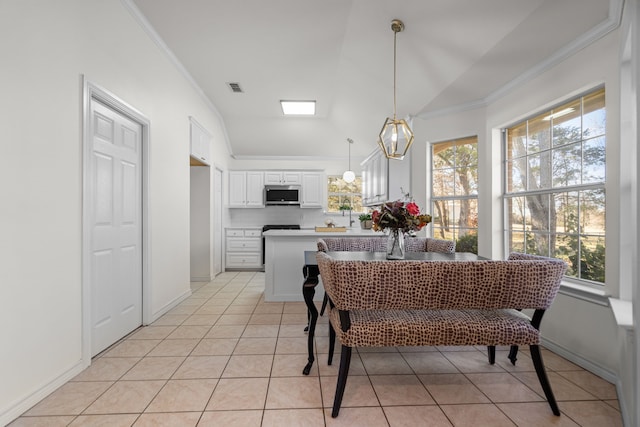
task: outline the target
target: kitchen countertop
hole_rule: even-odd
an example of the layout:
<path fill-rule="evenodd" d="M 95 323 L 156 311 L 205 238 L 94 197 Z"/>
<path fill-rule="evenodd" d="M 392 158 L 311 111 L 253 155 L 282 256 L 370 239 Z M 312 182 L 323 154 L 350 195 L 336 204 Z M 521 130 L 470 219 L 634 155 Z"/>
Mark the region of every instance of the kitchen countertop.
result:
<path fill-rule="evenodd" d="M 349 228 L 344 232 L 316 232 L 314 228 L 304 228 L 299 230 L 284 230 L 276 229 L 263 232 L 264 237 L 276 236 L 281 237 L 307 237 L 311 236 L 319 238 L 326 237 L 341 237 L 384 236 L 384 233 L 358 228 Z"/>

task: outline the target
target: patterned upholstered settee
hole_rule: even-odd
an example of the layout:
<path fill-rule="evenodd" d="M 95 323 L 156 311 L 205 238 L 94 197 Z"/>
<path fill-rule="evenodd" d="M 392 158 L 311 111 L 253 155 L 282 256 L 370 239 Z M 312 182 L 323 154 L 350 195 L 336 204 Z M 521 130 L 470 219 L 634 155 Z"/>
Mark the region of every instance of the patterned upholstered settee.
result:
<path fill-rule="evenodd" d="M 319 251 L 359 251 L 382 252 L 386 251 L 387 247 L 387 236 L 376 236 L 370 237 L 344 238 L 340 237 L 336 238 L 322 238 L 318 239 L 317 245 Z M 405 239 L 405 247 L 407 252 L 434 252 L 453 253 L 455 250 L 455 241 L 432 238 L 416 237 L 409 237 Z"/>
<path fill-rule="evenodd" d="M 387 237 L 383 235 L 381 236 L 367 237 L 345 238 L 340 237 L 332 238 L 319 238 L 317 242 L 318 251 L 326 252 L 331 251 L 356 251 L 379 252 L 385 252 L 387 248 Z M 432 238 L 416 237 L 410 237 L 405 239 L 405 248 L 407 252 L 430 252 L 455 253 L 455 241 Z M 323 315 L 328 303 L 327 295 L 325 294 L 319 315 Z"/>
<path fill-rule="evenodd" d="M 348 375 L 352 347 L 373 347 L 451 345 L 480 345 L 485 346 L 508 345 L 529 345 L 535 369 L 553 413 L 559 415 L 559 410 L 548 381 L 541 357 L 539 325 L 545 310 L 550 306 L 558 291 L 566 266 L 561 260 L 516 253 L 511 254 L 508 260 L 458 261 L 338 261 L 319 251 L 316 257 L 325 289 L 335 307 L 330 313 L 330 339 L 337 337 L 342 345 L 340 365 L 332 416 L 338 415 Z M 521 313 L 522 309 L 535 309 L 532 319 Z M 495 353 L 489 352 L 489 362 L 494 363 Z"/>

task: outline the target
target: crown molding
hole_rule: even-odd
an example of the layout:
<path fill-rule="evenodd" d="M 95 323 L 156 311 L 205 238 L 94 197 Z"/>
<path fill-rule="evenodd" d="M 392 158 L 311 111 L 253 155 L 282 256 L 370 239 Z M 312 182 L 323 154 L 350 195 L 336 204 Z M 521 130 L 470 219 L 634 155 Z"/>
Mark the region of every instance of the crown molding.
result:
<path fill-rule="evenodd" d="M 147 34 L 152 41 L 156 44 L 169 60 L 189 83 L 203 101 L 216 116 L 219 119 L 228 152 L 234 158 L 233 152 L 223 118 L 219 111 L 216 107 L 206 95 L 202 89 L 197 83 L 193 77 L 188 71 L 163 40 L 132 0 L 120 0 L 125 8 L 138 23 Z"/>
<path fill-rule="evenodd" d="M 459 113 L 479 108 L 484 107 L 508 94 L 525 83 L 535 78 L 557 65 L 571 56 L 595 42 L 621 26 L 624 0 L 610 0 L 609 5 L 609 11 L 607 19 L 603 21 L 579 37 L 558 50 L 553 54 L 518 76 L 484 98 L 455 106 L 445 108 L 431 112 L 419 114 L 415 117 L 422 119 L 429 119 L 455 113 Z"/>

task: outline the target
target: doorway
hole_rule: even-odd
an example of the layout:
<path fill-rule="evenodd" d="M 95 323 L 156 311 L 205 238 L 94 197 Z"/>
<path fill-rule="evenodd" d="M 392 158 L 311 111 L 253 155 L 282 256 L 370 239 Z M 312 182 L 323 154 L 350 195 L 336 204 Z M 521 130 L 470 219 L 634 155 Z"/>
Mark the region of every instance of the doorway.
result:
<path fill-rule="evenodd" d="M 85 86 L 84 114 L 83 239 L 83 356 L 85 362 L 143 324 L 143 306 L 148 296 L 143 293 L 146 269 L 145 232 L 145 202 L 143 198 L 146 181 L 145 170 L 148 139 L 148 120 L 138 112 L 116 97 L 88 82 Z"/>

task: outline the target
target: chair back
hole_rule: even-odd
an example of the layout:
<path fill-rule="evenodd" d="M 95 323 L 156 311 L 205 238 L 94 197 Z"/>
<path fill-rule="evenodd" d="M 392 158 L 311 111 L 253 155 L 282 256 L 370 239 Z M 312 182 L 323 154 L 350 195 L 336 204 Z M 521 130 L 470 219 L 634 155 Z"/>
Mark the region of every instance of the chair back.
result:
<path fill-rule="evenodd" d="M 334 251 L 356 251 L 385 252 L 387 248 L 387 236 L 374 236 L 376 237 L 322 238 L 318 239 L 317 244 L 318 250 L 323 252 Z M 405 240 L 405 248 L 407 252 L 430 252 L 455 253 L 455 241 L 421 237 L 407 237 Z"/>
<path fill-rule="evenodd" d="M 448 310 L 471 309 L 547 309 L 557 294 L 567 264 L 561 260 L 513 253 L 508 260 L 446 261 L 342 261 L 333 259 L 325 253 L 318 252 L 316 257 L 325 290 L 336 307 L 341 310 L 395 310 L 418 309 Z"/>

